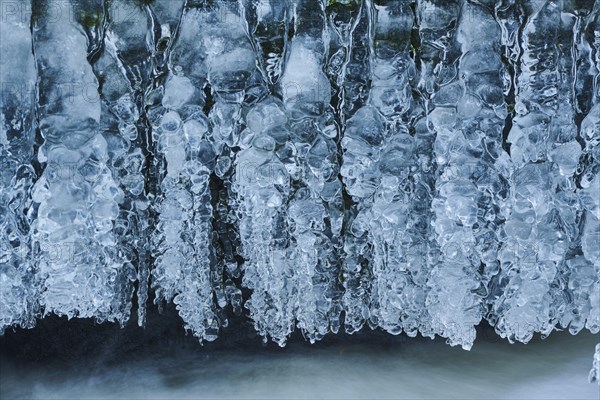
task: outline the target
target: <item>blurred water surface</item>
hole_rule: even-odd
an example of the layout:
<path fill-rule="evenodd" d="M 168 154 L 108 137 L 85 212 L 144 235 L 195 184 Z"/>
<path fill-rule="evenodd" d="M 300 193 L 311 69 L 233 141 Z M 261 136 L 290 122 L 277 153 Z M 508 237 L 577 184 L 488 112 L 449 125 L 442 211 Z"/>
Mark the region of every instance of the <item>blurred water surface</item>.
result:
<path fill-rule="evenodd" d="M 164 349 L 156 341 L 152 346 L 124 351 L 106 342 L 101 350 L 90 348 L 88 357 L 82 349 L 75 349 L 72 355 L 66 347 L 64 357 L 30 354 L 25 358 L 14 355 L 19 352 L 5 347 L 14 344 L 9 340 L 4 340 L 0 366 L 0 398 L 67 399 L 106 399 L 110 398 L 147 399 L 193 399 L 197 398 L 250 399 L 312 398 L 323 399 L 349 398 L 442 399 L 600 399 L 599 385 L 587 383 L 587 374 L 591 367 L 593 348 L 599 337 L 584 332 L 574 337 L 564 332 L 554 334 L 545 340 L 535 339 L 528 344 L 510 344 L 491 335 L 478 339 L 470 352 L 429 339 L 398 337 L 350 338 L 327 341 L 313 345 L 297 341 L 280 350 L 275 346 L 261 346 L 258 341 L 239 346 L 227 346 L 218 348 L 182 346 L 165 341 Z"/>

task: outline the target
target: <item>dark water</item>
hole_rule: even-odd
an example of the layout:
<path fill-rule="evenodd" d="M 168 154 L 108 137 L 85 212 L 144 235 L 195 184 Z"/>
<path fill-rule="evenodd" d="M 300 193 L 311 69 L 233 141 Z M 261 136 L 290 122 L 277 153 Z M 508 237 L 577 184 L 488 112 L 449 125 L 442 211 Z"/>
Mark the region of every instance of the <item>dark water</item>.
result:
<path fill-rule="evenodd" d="M 106 325 L 95 326 L 89 321 L 64 321 L 53 317 L 44 320 L 32 331 L 9 332 L 0 342 L 2 346 L 0 361 L 0 395 L 2 399 L 23 398 L 54 399 L 157 398 L 337 398 L 468 399 L 600 399 L 599 385 L 586 383 L 594 348 L 600 337 L 586 333 L 572 336 L 565 332 L 558 332 L 544 340 L 537 338 L 528 344 L 510 344 L 493 335 L 488 327 L 480 327 L 479 338 L 470 352 L 448 346 L 441 341 L 401 336 L 395 337 L 373 332 L 328 338 L 313 346 L 298 338 L 282 349 L 272 344 L 264 345 L 242 324 L 214 343 L 201 346 L 190 336 L 185 336 L 175 319 L 165 325 L 150 325 L 144 330 L 131 325 L 123 329 Z"/>

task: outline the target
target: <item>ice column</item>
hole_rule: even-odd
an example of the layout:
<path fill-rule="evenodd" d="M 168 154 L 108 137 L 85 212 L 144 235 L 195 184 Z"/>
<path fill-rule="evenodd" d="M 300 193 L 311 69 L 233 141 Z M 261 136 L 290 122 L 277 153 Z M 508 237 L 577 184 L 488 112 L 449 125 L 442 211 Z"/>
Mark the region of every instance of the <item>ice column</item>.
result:
<path fill-rule="evenodd" d="M 583 153 L 577 170 L 579 186 L 577 191 L 583 210 L 583 224 L 580 240 L 583 255 L 587 261 L 581 280 L 575 279 L 570 285 L 573 292 L 581 293 L 578 310 L 581 319 L 587 318 L 585 327 L 596 334 L 600 329 L 600 250 L 598 244 L 600 240 L 600 4 L 596 3 L 591 13 L 581 19 L 581 55 L 586 57 L 588 81 L 581 86 L 579 92 L 584 98 L 588 98 L 590 88 L 587 83 L 591 84 L 592 97 L 587 105 L 588 111 L 580 126 L 579 137 L 584 143 Z"/>
<path fill-rule="evenodd" d="M 559 92 L 557 113 L 552 122 L 550 134 L 552 139 L 549 157 L 558 167 L 556 178 L 556 192 L 554 202 L 561 225 L 565 229 L 569 247 L 565 255 L 565 263 L 561 263 L 556 283 L 551 286 L 560 326 L 567 327 L 572 334 L 576 334 L 585 327 L 596 333 L 600 331 L 600 266 L 599 262 L 600 252 L 596 250 L 596 258 L 582 255 L 579 246 L 586 247 L 582 242 L 581 227 L 585 229 L 587 217 L 593 222 L 593 214 L 600 215 L 600 179 L 597 174 L 594 178 L 587 167 L 590 161 L 598 167 L 598 161 L 589 158 L 589 152 L 594 145 L 586 141 L 584 130 L 588 127 L 581 120 L 585 111 L 592 115 L 589 105 L 597 102 L 598 98 L 587 88 L 580 87 L 579 81 L 587 79 L 594 72 L 599 73 L 590 57 L 591 45 L 589 34 L 595 20 L 591 13 L 593 4 L 589 3 L 564 2 L 561 16 L 561 29 L 559 37 Z M 587 103 L 577 102 L 584 89 L 587 94 Z M 581 68 L 582 61 L 590 67 L 584 72 Z M 582 150 L 581 143 L 592 145 Z M 582 122 L 578 133 L 576 124 Z M 596 182 L 585 181 L 592 177 Z"/>
<path fill-rule="evenodd" d="M 599 343 L 596 347 L 594 356 L 593 361 L 593 367 L 591 371 L 590 370 L 589 379 L 590 383 L 593 383 L 595 380 L 600 386 L 600 345 Z"/>
<path fill-rule="evenodd" d="M 369 68 L 370 42 L 371 5 L 369 1 L 353 1 L 329 1 L 326 10 L 329 38 L 329 53 L 325 69 L 331 82 L 332 96 L 332 106 L 335 111 L 336 121 L 340 126 L 340 137 L 336 139 L 338 154 L 342 153 L 342 139 L 345 135 L 346 121 L 354 115 L 365 103 L 368 95 L 369 77 L 371 73 Z M 360 251 L 361 240 L 344 233 L 343 240 L 344 251 L 342 262 L 342 282 L 345 290 L 342 296 L 343 306 L 346 310 L 345 323 L 347 333 L 359 330 L 365 322 L 370 284 L 370 270 L 363 264 L 367 261 Z M 351 205 L 342 189 L 341 197 L 344 220 L 351 222 L 356 216 L 358 208 Z"/>
<path fill-rule="evenodd" d="M 413 106 L 411 85 L 415 82 L 415 65 L 409 55 L 410 38 L 414 17 L 411 2 L 374 2 L 372 6 L 373 24 L 372 85 L 367 106 L 360 109 L 347 123 L 347 127 L 342 143 L 345 151 L 342 171 L 348 192 L 357 203 L 358 213 L 352 222 L 350 234 L 362 242 L 363 257 L 369 262 L 372 275 L 372 286 L 368 304 L 368 320 L 372 327 L 381 327 L 391 333 L 398 334 L 404 329 L 411 336 L 416 335 L 424 303 L 424 288 L 427 274 L 421 236 L 428 231 L 428 225 L 422 219 L 428 210 L 422 208 L 423 200 L 418 196 L 426 196 L 429 191 L 419 180 L 420 176 L 410 177 L 417 164 L 414 136 L 409 135 L 408 118 Z"/>
<path fill-rule="evenodd" d="M 237 208 L 237 195 L 233 193 L 235 164 L 237 164 L 237 154 L 240 149 L 241 133 L 243 126 L 243 115 L 248 111 L 246 107 L 258 101 L 265 93 L 261 71 L 257 68 L 255 54 L 249 34 L 245 13 L 247 2 L 230 0 L 214 2 L 203 10 L 204 16 L 200 43 L 206 55 L 208 86 L 204 89 L 209 97 L 206 109 L 211 108 L 208 115 L 212 131 L 210 139 L 215 155 L 214 174 L 212 178 L 215 211 L 214 215 L 215 237 L 213 241 L 217 261 L 212 272 L 212 282 L 218 306 L 222 309 L 229 303 L 236 314 L 241 312 L 241 291 L 239 286 L 241 255 L 238 250 L 241 225 Z"/>
<path fill-rule="evenodd" d="M 213 294 L 211 283 L 211 264 L 214 260 L 211 251 L 212 226 L 211 221 L 213 211 L 209 184 L 210 174 L 214 167 L 216 154 L 210 139 L 210 128 L 208 118 L 204 112 L 205 98 L 203 90 L 206 80 L 205 52 L 198 44 L 198 38 L 202 33 L 201 27 L 205 17 L 199 9 L 192 7 L 185 9 L 181 24 L 181 31 L 171 53 L 169 64 L 169 74 L 165 85 L 161 114 L 154 117 L 158 123 L 153 129 L 153 136 L 157 144 L 156 162 L 167 169 L 160 182 L 161 194 L 156 235 L 154 239 L 156 263 L 152 275 L 157 298 L 174 302 L 185 324 L 200 340 L 216 340 L 220 323 L 214 313 Z"/>
<path fill-rule="evenodd" d="M 319 339 L 329 331 L 337 331 L 339 324 L 338 283 L 335 253 L 341 227 L 341 184 L 337 179 L 335 138 L 337 133 L 332 114 L 328 109 L 330 98 L 330 86 L 322 70 L 325 48 L 323 40 L 324 18 L 322 4 L 315 1 L 292 3 L 296 34 L 279 85 L 283 98 L 283 104 L 277 98 L 266 98 L 249 111 L 246 118 L 248 129 L 242 133 L 241 143 L 252 143 L 239 156 L 236 172 L 238 192 L 244 200 L 244 210 L 240 230 L 244 259 L 244 285 L 254 290 L 246 305 L 250 310 L 258 331 L 264 336 L 270 336 L 282 346 L 296 323 L 311 342 Z"/>
<path fill-rule="evenodd" d="M 488 282 L 498 271 L 497 251 L 499 247 L 498 230 L 502 220 L 501 208 L 508 195 L 509 158 L 502 148 L 502 131 L 507 112 L 503 90 L 503 67 L 500 57 L 500 28 L 487 8 L 466 2 L 462 2 L 456 37 L 455 48 L 447 55 L 452 60 L 438 90 L 432 98 L 435 109 L 429 115 L 429 119 L 436 129 L 437 134 L 434 149 L 438 170 L 435 198 L 432 205 L 435 215 L 435 229 L 442 256 L 429 281 L 431 288 L 427 301 L 429 311 L 433 318 L 433 328 L 452 345 L 459 345 L 469 350 L 475 337 L 475 327 L 480 321 L 484 313 L 483 300 Z"/>
<path fill-rule="evenodd" d="M 298 296 L 295 280 L 295 268 L 286 257 L 290 239 L 286 218 L 286 207 L 290 193 L 290 176 L 285 164 L 294 167 L 293 160 L 286 152 L 290 152 L 290 147 L 287 143 L 288 135 L 287 119 L 281 101 L 270 96 L 260 102 L 248 112 L 246 119 L 247 129 L 242 132 L 241 150 L 236 160 L 235 181 L 233 189 L 235 193 L 239 217 L 240 247 L 237 252 L 244 258 L 243 271 L 243 285 L 253 291 L 245 306 L 249 310 L 256 329 L 263 338 L 270 337 L 282 346 L 294 328 L 296 303 Z"/>
<path fill-rule="evenodd" d="M 86 36 L 80 25 L 73 20 L 70 3 L 61 3 L 64 8 L 57 16 L 42 12 L 48 7 L 48 1 L 34 1 L 33 9 L 43 11 L 34 15 L 34 48 L 39 74 L 39 99 L 38 110 L 44 143 L 38 154 L 39 161 L 45 164 L 45 170 L 34 188 L 33 201 L 38 205 L 37 218 L 32 226 L 34 244 L 39 247 L 39 266 L 43 287 L 41 301 L 46 313 L 52 312 L 70 317 L 94 317 L 98 320 L 118 321 L 123 325 L 129 316 L 132 287 L 129 281 L 131 272 L 117 251 L 117 239 L 112 230 L 119 213 L 119 203 L 123 201 L 123 195 L 107 166 L 108 156 L 106 140 L 99 130 L 101 104 L 97 95 L 98 83 L 86 58 L 87 52 Z"/>
<path fill-rule="evenodd" d="M 569 288 L 578 295 L 574 299 L 576 315 L 580 320 L 585 319 L 585 328 L 596 334 L 600 329 L 600 250 L 598 244 L 600 240 L 600 3 L 596 2 L 590 12 L 585 15 L 586 9 L 578 15 L 579 33 L 579 43 L 577 48 L 580 62 L 575 86 L 580 100 L 578 111 L 585 116 L 580 126 L 579 138 L 583 140 L 584 147 L 577 171 L 579 185 L 577 190 L 583 210 L 583 226 L 580 239 L 581 247 L 585 261 L 578 258 L 583 267 L 576 269 L 575 279 L 569 280 Z M 597 381 L 600 386 L 600 344 L 597 344 L 592 367 L 589 377 L 590 382 Z"/>
<path fill-rule="evenodd" d="M 30 221 L 26 214 L 30 209 L 32 217 L 35 213 L 31 208 L 31 189 L 37 175 L 31 164 L 34 156 L 35 130 L 34 124 L 36 93 L 36 66 L 32 51 L 32 40 L 29 15 L 25 11 L 31 8 L 31 0 L 13 1 L 14 13 L 5 8 L 0 27 L 0 83 L 1 87 L 0 98 L 0 336 L 6 327 L 17 325 L 24 327 L 33 327 L 39 308 L 39 286 L 30 240 Z"/>
<path fill-rule="evenodd" d="M 417 164 L 411 169 L 415 185 L 409 217 L 413 220 L 409 233 L 412 239 L 408 253 L 412 267 L 412 277 L 420 293 L 415 295 L 411 315 L 412 319 L 419 322 L 418 331 L 424 336 L 432 337 L 441 331 L 439 323 L 431 317 L 427 303 L 429 292 L 432 288 L 429 279 L 432 272 L 443 260 L 438 242 L 436 241 L 433 220 L 435 216 L 431 209 L 434 195 L 437 172 L 434 149 L 439 122 L 436 125 L 437 106 L 436 97 L 450 81 L 455 73 L 453 46 L 456 30 L 458 6 L 455 1 L 450 3 L 444 8 L 429 1 L 418 1 L 416 5 L 418 36 L 413 35 L 412 48 L 418 72 L 414 101 L 409 119 L 414 130 L 414 156 Z"/>
<path fill-rule="evenodd" d="M 337 90 L 331 103 L 337 104 L 336 109 L 341 130 L 341 137 L 338 141 L 338 153 L 343 151 L 343 140 L 347 132 L 353 132 L 347 122 L 360 113 L 367 100 L 369 91 L 371 47 L 370 43 L 371 21 L 371 1 L 362 0 L 345 2 L 331 1 L 327 10 L 331 35 L 330 54 L 327 69 L 333 83 L 332 88 Z M 345 330 L 350 333 L 360 330 L 368 317 L 368 300 L 371 284 L 370 270 L 366 264 L 365 243 L 362 236 L 356 237 L 348 232 L 348 227 L 351 226 L 359 211 L 359 205 L 352 203 L 345 193 L 344 204 L 344 217 L 346 221 L 344 228 L 344 253 L 342 277 L 344 291 L 342 299 L 345 312 Z M 359 119 L 355 119 L 352 124 L 358 123 Z M 342 176 L 344 170 L 342 164 Z"/>
<path fill-rule="evenodd" d="M 501 264 L 498 292 L 492 311 L 495 315 L 497 332 L 510 340 L 529 341 L 535 331 L 548 335 L 557 323 L 556 282 L 564 268 L 565 256 L 574 235 L 576 201 L 571 194 L 574 188 L 571 178 L 577 162 L 570 168 L 568 158 L 578 159 L 581 148 L 574 140 L 574 124 L 559 101 L 573 103 L 558 92 L 565 89 L 561 83 L 561 74 L 570 69 L 561 67 L 565 57 L 554 43 L 561 30 L 561 9 L 553 2 L 529 2 L 524 6 L 526 21 L 522 34 L 520 72 L 516 80 L 516 97 L 514 122 L 508 137 L 514 170 L 511 175 L 511 192 L 503 213 L 507 217 L 503 229 L 503 244 L 498 256 Z M 559 161 L 560 152 L 572 153 Z"/>
<path fill-rule="evenodd" d="M 147 7 L 123 0 L 115 0 L 103 5 L 106 12 L 106 32 L 103 38 L 102 52 L 94 64 L 94 70 L 101 84 L 101 96 L 117 120 L 117 134 L 113 143 L 118 147 L 113 151 L 112 168 L 119 184 L 125 195 L 115 229 L 121 239 L 122 250 L 125 258 L 137 266 L 137 275 L 138 325 L 144 325 L 148 290 L 148 283 L 150 258 L 148 238 L 151 224 L 151 209 L 149 204 L 154 195 L 152 186 L 153 176 L 145 177 L 151 171 L 149 163 L 154 148 L 149 138 L 149 124 L 145 118 L 146 92 L 151 78 L 149 61 L 150 55 L 147 38 L 149 11 Z"/>
<path fill-rule="evenodd" d="M 248 23 L 249 32 L 255 43 L 257 55 L 258 64 L 265 80 L 271 88 L 274 88 L 282 74 L 285 61 L 285 54 L 288 42 L 289 22 L 289 13 L 288 0 L 275 1 L 271 0 L 250 0 L 246 15 Z"/>
<path fill-rule="evenodd" d="M 313 0 L 301 0 L 292 3 L 295 33 L 280 86 L 290 125 L 290 142 L 297 168 L 290 174 L 294 188 L 288 207 L 289 211 L 288 221 L 295 246 L 289 248 L 287 257 L 295 267 L 297 278 L 297 289 L 300 295 L 296 317 L 299 327 L 311 342 L 320 339 L 329 331 L 337 332 L 340 324 L 339 279 L 343 199 L 341 191 L 342 186 L 338 177 L 339 165 L 337 146 L 338 129 L 331 106 L 331 86 L 324 72 L 328 41 L 326 30 L 324 3 Z"/>

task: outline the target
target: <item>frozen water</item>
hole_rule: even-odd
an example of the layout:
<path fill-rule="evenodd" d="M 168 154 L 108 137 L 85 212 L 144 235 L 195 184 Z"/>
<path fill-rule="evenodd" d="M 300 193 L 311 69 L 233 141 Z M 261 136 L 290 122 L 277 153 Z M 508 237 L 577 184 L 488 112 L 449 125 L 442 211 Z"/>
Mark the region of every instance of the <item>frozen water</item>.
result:
<path fill-rule="evenodd" d="M 200 340 L 214 340 L 232 319 L 249 318 L 261 336 L 282 345 L 297 328 L 311 343 L 343 327 L 350 334 L 367 326 L 394 334 L 441 336 L 451 345 L 472 348 L 476 326 L 484 319 L 505 339 L 524 342 L 558 329 L 600 332 L 600 5 L 596 2 L 561 1 L 313 0 L 156 0 L 151 2 L 20 0 L 2 16 L 0 132 L 0 332 L 11 326 L 32 327 L 38 317 L 51 313 L 127 323 L 134 292 L 137 297 L 137 322 L 143 326 L 149 301 L 175 303 L 184 324 Z"/>
<path fill-rule="evenodd" d="M 129 318 L 132 287 L 128 281 L 135 278 L 132 267 L 118 250 L 118 238 L 113 229 L 119 205 L 123 200 L 123 193 L 116 183 L 109 167 L 109 144 L 101 129 L 102 105 L 97 94 L 98 82 L 87 59 L 87 39 L 79 23 L 68 16 L 74 11 L 69 5 L 65 5 L 64 13 L 52 17 L 45 13 L 35 14 L 32 22 L 34 52 L 37 66 L 39 95 L 37 106 L 37 116 L 44 141 L 38 152 L 38 160 L 46 167 L 33 189 L 32 197 L 35 215 L 32 225 L 32 239 L 35 252 L 34 260 L 40 285 L 40 303 L 45 314 L 52 312 L 70 317 L 93 317 L 100 321 L 109 320 L 124 324 Z M 34 5 L 43 8 L 48 4 L 40 2 Z"/>
<path fill-rule="evenodd" d="M 36 177 L 36 173 L 31 165 L 34 155 L 35 130 L 34 132 L 34 112 L 36 96 L 36 69 L 31 47 L 31 33 L 28 21 L 23 21 L 15 15 L 3 21 L 0 27 L 0 57 L 2 61 L 0 65 L 0 80 L 2 87 L 0 102 L 0 285 L 0 334 L 7 326 L 16 325 L 30 327 L 34 325 L 36 315 L 39 311 L 39 281 L 34 273 L 35 264 L 32 259 L 30 228 L 30 219 L 25 215 L 31 204 L 31 189 Z M 26 0 L 18 4 L 24 7 L 31 5 Z"/>
<path fill-rule="evenodd" d="M 600 342 L 596 347 L 595 353 L 594 355 L 593 366 L 592 370 L 590 372 L 589 379 L 591 383 L 598 381 L 600 381 Z"/>

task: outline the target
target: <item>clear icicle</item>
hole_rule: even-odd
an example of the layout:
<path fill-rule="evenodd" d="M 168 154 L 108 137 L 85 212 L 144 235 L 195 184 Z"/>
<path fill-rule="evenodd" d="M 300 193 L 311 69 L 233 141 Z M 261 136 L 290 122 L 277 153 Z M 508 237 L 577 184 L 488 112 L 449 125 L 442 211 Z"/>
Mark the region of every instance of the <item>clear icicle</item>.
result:
<path fill-rule="evenodd" d="M 362 129 L 360 118 L 368 114 L 363 111 L 369 92 L 369 85 L 371 49 L 370 36 L 372 19 L 371 14 L 371 1 L 364 0 L 359 2 L 350 2 L 346 4 L 335 2 L 329 5 L 330 31 L 336 32 L 330 50 L 331 55 L 328 66 L 328 70 L 338 88 L 338 111 L 342 134 L 338 146 L 345 151 L 346 136 L 352 136 L 356 130 Z M 352 229 L 360 209 L 359 204 L 350 204 L 344 209 L 345 227 L 344 237 L 343 282 L 344 289 L 342 302 L 345 313 L 345 330 L 350 333 L 360 330 L 368 318 L 368 303 L 371 275 L 367 264 L 368 250 L 361 234 L 355 236 Z M 354 182 L 355 168 L 346 169 L 348 159 L 344 153 L 340 172 L 343 178 L 344 192 L 349 192 L 349 183 Z M 352 158 L 351 152 L 347 154 Z"/>
<path fill-rule="evenodd" d="M 573 80 L 573 71 L 571 50 L 575 18 L 559 8 L 568 4 L 529 2 L 524 7 L 526 20 L 522 35 L 520 72 L 516 80 L 516 99 L 514 123 L 508 137 L 512 162 L 515 168 L 511 178 L 512 187 L 510 199 L 506 206 L 506 222 L 503 228 L 504 238 L 499 257 L 501 264 L 500 293 L 493 307 L 496 321 L 496 331 L 510 340 L 528 342 L 536 331 L 548 336 L 558 323 L 563 305 L 564 287 L 561 282 L 577 277 L 568 270 L 588 270 L 578 257 L 569 260 L 569 248 L 577 239 L 579 202 L 574 193 L 575 185 L 573 178 L 581 147 L 575 139 L 576 131 L 574 119 L 574 93 L 571 86 L 565 86 L 566 81 Z M 576 332 L 583 327 L 582 321 L 569 318 L 569 312 L 562 315 L 562 322 L 565 326 L 571 323 L 570 331 Z M 548 48 L 548 43 L 555 43 L 557 39 L 566 43 Z M 544 69 L 536 68 L 534 64 L 544 62 Z"/>
<path fill-rule="evenodd" d="M 117 119 L 118 135 L 113 142 L 117 147 L 113 152 L 112 168 L 119 184 L 125 195 L 115 229 L 122 239 L 122 249 L 127 258 L 137 266 L 137 276 L 138 324 L 144 327 L 148 294 L 149 262 L 149 245 L 147 240 L 151 220 L 149 200 L 154 195 L 147 192 L 145 175 L 149 170 L 147 160 L 153 151 L 152 144 L 148 142 L 148 127 L 143 118 L 143 97 L 150 79 L 149 64 L 150 51 L 146 39 L 146 35 L 149 24 L 148 10 L 124 0 L 116 0 L 105 4 L 104 8 L 107 12 L 106 34 L 104 36 L 103 51 L 94 65 L 94 71 L 102 84 L 100 95 Z M 136 235 L 133 243 L 126 238 L 130 235 Z"/>
<path fill-rule="evenodd" d="M 153 119 L 157 122 L 153 129 L 153 136 L 157 144 L 156 158 L 157 166 L 166 166 L 166 172 L 160 183 L 161 195 L 159 204 L 157 230 L 154 238 L 156 263 L 152 272 L 153 284 L 158 300 L 164 299 L 175 303 L 187 329 L 202 341 L 211 341 L 217 338 L 219 323 L 214 311 L 211 269 L 212 206 L 209 185 L 209 176 L 214 167 L 216 153 L 211 143 L 209 121 L 203 110 L 205 103 L 203 88 L 206 82 L 205 50 L 197 45 L 197 36 L 200 32 L 203 15 L 197 8 L 187 8 L 184 13 L 181 24 L 182 32 L 173 48 L 169 65 L 169 74 L 165 85 L 161 108 L 156 110 Z"/>
<path fill-rule="evenodd" d="M 578 59 L 582 61 L 578 70 L 577 79 L 575 87 L 577 96 L 580 101 L 578 110 L 584 117 L 580 125 L 578 136 L 584 147 L 576 171 L 577 193 L 582 209 L 583 226 L 581 230 L 580 243 L 583 256 L 576 257 L 578 262 L 570 266 L 569 290 L 573 300 L 567 309 L 572 313 L 576 329 L 571 332 L 576 333 L 584 326 L 593 333 L 600 333 L 600 249 L 598 245 L 600 241 L 600 93 L 597 86 L 600 79 L 600 4 L 596 3 L 590 11 L 590 5 L 577 13 L 579 30 Z M 590 86 L 592 90 L 590 97 Z"/>
<path fill-rule="evenodd" d="M 0 79 L 2 90 L 0 101 L 0 306 L 0 336 L 8 326 L 33 327 L 39 310 L 39 284 L 30 241 L 30 220 L 25 213 L 30 209 L 30 215 L 34 217 L 35 213 L 31 208 L 31 189 L 36 179 L 36 173 L 31 164 L 34 157 L 35 129 L 34 125 L 36 94 L 36 65 L 31 51 L 32 39 L 29 20 L 19 13 L 11 14 L 3 15 L 0 27 L 0 56 L 1 60 Z M 17 7 L 27 9 L 31 8 L 31 0 L 21 0 L 16 3 Z"/>
<path fill-rule="evenodd" d="M 600 384 L 600 343 L 596 345 L 596 347 L 595 352 L 593 360 L 593 366 L 590 372 L 589 377 L 589 381 L 590 383 L 597 382 L 599 386 Z"/>
<path fill-rule="evenodd" d="M 54 313 L 71 317 L 93 317 L 100 321 L 117 321 L 123 324 L 129 319 L 130 310 L 132 267 L 117 253 L 117 239 L 112 231 L 123 197 L 108 167 L 107 140 L 98 130 L 101 116 L 101 102 L 95 97 L 88 97 L 90 92 L 97 91 L 98 83 L 87 60 L 87 39 L 78 23 L 69 17 L 73 11 L 67 3 L 67 9 L 57 17 L 42 13 L 34 17 L 34 50 L 38 67 L 40 100 L 38 106 L 41 132 L 45 140 L 38 154 L 39 161 L 46 164 L 43 174 L 35 185 L 32 198 L 38 207 L 37 218 L 32 226 L 34 243 L 41 249 L 37 260 L 43 285 L 41 303 L 46 313 Z M 48 5 L 45 1 L 35 1 L 33 7 L 43 9 Z"/>

